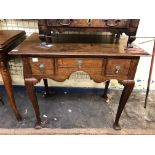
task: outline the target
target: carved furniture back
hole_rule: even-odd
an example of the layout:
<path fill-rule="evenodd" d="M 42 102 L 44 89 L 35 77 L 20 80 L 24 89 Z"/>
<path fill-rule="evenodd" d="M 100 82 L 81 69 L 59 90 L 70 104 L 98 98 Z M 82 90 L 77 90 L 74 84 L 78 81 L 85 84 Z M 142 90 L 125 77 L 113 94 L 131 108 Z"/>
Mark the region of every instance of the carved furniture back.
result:
<path fill-rule="evenodd" d="M 54 35 L 58 32 L 60 33 L 66 31 L 88 32 L 110 32 L 114 34 L 116 38 L 119 38 L 122 33 L 124 33 L 128 35 L 129 36 L 127 44 L 127 47 L 132 47 L 131 43 L 135 40 L 135 38 L 137 30 L 139 23 L 140 20 L 138 19 L 40 19 L 38 22 L 39 33 L 39 37 L 42 42 L 51 43 Z"/>

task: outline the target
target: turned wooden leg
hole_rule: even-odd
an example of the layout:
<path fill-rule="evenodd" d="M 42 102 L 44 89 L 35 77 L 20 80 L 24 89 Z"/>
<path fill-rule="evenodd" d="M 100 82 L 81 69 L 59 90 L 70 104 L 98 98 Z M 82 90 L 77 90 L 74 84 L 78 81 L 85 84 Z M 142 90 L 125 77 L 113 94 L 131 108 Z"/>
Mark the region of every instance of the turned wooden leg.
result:
<path fill-rule="evenodd" d="M 109 80 L 105 82 L 105 86 L 104 93 L 102 96 L 108 104 L 109 101 L 107 94 L 108 90 L 108 89 L 110 82 L 110 80 Z"/>
<path fill-rule="evenodd" d="M 16 118 L 19 122 L 20 120 L 21 122 L 22 118 L 18 110 L 16 105 L 14 96 L 13 91 L 11 78 L 8 70 L 5 64 L 3 63 L 5 62 L 1 62 L 1 71 L 2 77 L 4 84 L 5 89 L 8 97 L 9 102 L 8 102 L 10 105 L 16 116 Z"/>
<path fill-rule="evenodd" d="M 34 83 L 36 83 L 36 79 L 27 79 L 25 80 L 25 84 L 27 91 L 28 95 L 31 101 L 33 108 L 35 112 L 36 118 L 36 123 L 35 127 L 36 129 L 40 129 L 41 127 L 41 123 L 40 112 L 38 103 L 37 98 L 34 87 Z"/>
<path fill-rule="evenodd" d="M 119 104 L 115 120 L 114 125 L 114 129 L 116 130 L 120 130 L 121 128 L 119 124 L 119 120 L 123 110 L 130 95 L 134 87 L 135 82 L 133 81 L 135 80 L 125 80 L 118 82 L 120 83 L 125 86 L 124 87 L 122 94 L 121 93 L 121 97 L 119 103 Z"/>

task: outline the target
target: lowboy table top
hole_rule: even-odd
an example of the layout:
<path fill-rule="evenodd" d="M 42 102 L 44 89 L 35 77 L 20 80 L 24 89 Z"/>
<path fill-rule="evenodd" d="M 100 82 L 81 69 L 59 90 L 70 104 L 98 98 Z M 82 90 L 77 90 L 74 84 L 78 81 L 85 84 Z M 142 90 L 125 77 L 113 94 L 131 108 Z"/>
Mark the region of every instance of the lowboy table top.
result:
<path fill-rule="evenodd" d="M 68 56 L 72 57 L 77 56 L 87 56 L 91 57 L 96 56 L 96 57 L 107 56 L 135 56 L 150 55 L 142 49 L 137 47 L 131 48 L 126 48 L 127 38 L 124 38 L 120 39 L 119 43 L 53 43 L 51 47 L 46 47 L 41 45 L 41 41 L 39 40 L 38 33 L 34 33 L 15 49 L 10 52 L 10 54 L 16 55 L 20 55 L 39 56 L 46 56 L 61 57 Z"/>

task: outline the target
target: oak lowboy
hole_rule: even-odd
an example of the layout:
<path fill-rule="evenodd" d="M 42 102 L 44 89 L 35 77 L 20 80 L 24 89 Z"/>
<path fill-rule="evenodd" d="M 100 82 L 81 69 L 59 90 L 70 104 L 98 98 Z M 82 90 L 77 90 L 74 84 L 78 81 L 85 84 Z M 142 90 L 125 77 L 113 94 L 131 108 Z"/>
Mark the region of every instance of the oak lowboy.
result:
<path fill-rule="evenodd" d="M 24 70 L 24 77 L 25 83 L 29 97 L 32 103 L 35 113 L 37 121 L 37 127 L 41 125 L 40 110 L 37 101 L 36 95 L 34 89 L 34 85 L 42 79 L 44 80 L 45 88 L 47 95 L 48 93 L 48 89 L 47 78 L 52 79 L 56 81 L 63 81 L 69 78 L 72 73 L 78 71 L 83 71 L 89 74 L 91 79 L 92 79 L 96 82 L 101 82 L 105 81 L 106 83 L 104 92 L 103 97 L 107 100 L 107 90 L 111 79 L 116 79 L 120 84 L 125 85 L 120 99 L 118 108 L 114 124 L 114 129 L 120 129 L 119 123 L 119 119 L 126 103 L 133 89 L 135 83 L 134 78 L 140 56 L 145 55 L 149 55 L 143 49 L 139 48 L 126 48 L 127 38 L 120 39 L 118 43 L 56 43 L 56 42 L 49 46 L 43 46 L 40 41 L 37 33 L 34 33 L 18 47 L 10 52 L 10 54 L 15 55 L 19 55 L 22 57 Z"/>

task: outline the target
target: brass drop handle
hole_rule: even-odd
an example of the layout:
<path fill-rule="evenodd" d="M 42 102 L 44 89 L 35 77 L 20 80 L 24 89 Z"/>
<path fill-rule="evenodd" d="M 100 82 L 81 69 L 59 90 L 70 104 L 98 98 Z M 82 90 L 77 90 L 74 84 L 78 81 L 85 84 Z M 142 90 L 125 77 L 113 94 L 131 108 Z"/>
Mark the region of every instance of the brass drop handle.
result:
<path fill-rule="evenodd" d="M 41 72 L 43 73 L 45 70 L 45 65 L 44 64 L 40 64 L 39 67 Z"/>
<path fill-rule="evenodd" d="M 106 22 L 106 26 L 113 27 L 118 25 L 121 20 L 118 20 L 111 19 L 107 20 L 103 20 Z"/>
<path fill-rule="evenodd" d="M 121 68 L 121 66 L 120 65 L 116 65 L 115 68 L 115 70 L 116 68 L 115 73 L 118 74 Z"/>
<path fill-rule="evenodd" d="M 58 19 L 57 21 L 60 25 L 65 26 L 69 26 L 70 25 L 72 20 L 70 19 Z"/>

